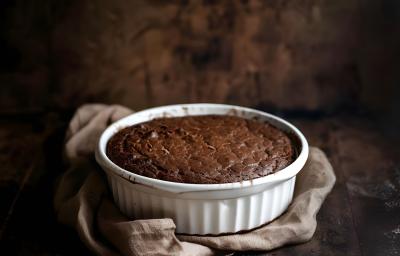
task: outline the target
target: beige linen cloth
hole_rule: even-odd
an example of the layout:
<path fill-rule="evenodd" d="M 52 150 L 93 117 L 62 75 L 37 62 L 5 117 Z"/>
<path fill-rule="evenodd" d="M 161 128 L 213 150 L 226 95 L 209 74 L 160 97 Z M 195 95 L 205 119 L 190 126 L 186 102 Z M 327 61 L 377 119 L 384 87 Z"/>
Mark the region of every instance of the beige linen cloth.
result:
<path fill-rule="evenodd" d="M 316 229 L 316 216 L 325 198 L 332 188 L 335 182 L 335 176 L 331 165 L 323 152 L 317 148 L 311 147 L 309 159 L 297 178 L 295 192 L 293 201 L 286 212 L 274 221 L 268 224 L 244 233 L 218 236 L 201 236 L 179 235 L 175 234 L 175 225 L 172 219 L 159 219 L 133 220 L 123 216 L 112 202 L 104 174 L 95 161 L 93 152 L 102 131 L 111 123 L 131 113 L 129 109 L 115 105 L 111 106 L 95 104 L 80 107 L 70 122 L 66 137 L 65 153 L 68 169 L 61 177 L 57 185 L 54 201 L 57 217 L 59 221 L 75 229 L 83 243 L 97 255 L 210 255 L 235 251 L 258 250 L 267 251 L 288 244 L 300 243 L 310 240 Z"/>

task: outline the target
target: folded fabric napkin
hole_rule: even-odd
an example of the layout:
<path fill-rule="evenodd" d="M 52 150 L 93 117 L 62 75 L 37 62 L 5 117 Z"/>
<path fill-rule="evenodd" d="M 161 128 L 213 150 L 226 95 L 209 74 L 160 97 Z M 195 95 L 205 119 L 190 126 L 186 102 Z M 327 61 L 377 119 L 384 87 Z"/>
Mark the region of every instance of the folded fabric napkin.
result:
<path fill-rule="evenodd" d="M 66 137 L 65 152 L 66 161 L 69 166 L 65 173 L 61 176 L 57 185 L 54 201 L 58 221 L 74 228 L 85 245 L 97 255 L 211 255 L 222 252 L 256 250 L 264 251 L 274 249 L 284 245 L 304 242 L 310 240 L 316 229 L 316 216 L 325 198 L 332 188 L 336 179 L 331 165 L 323 152 L 317 148 L 311 147 L 308 161 L 297 177 L 293 201 L 286 212 L 271 223 L 247 232 L 227 235 L 214 236 L 180 235 L 175 234 L 175 225 L 172 219 L 160 219 L 132 220 L 122 215 L 113 203 L 109 192 L 105 175 L 94 159 L 94 150 L 97 145 L 98 139 L 104 129 L 111 123 L 133 112 L 125 107 L 114 105 L 110 106 L 97 104 L 80 106 L 70 122 Z"/>

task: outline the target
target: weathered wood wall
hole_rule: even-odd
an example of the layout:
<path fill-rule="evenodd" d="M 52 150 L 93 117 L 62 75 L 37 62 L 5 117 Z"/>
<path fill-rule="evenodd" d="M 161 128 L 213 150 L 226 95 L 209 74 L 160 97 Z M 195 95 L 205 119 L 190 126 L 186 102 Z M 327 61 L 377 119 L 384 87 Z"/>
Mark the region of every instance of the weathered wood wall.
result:
<path fill-rule="evenodd" d="M 359 103 L 376 110 L 387 109 L 396 105 L 394 96 L 397 89 L 399 61 L 395 56 L 399 54 L 400 5 L 392 1 L 337 0 L 330 1 L 156 1 L 100 0 L 96 1 L 15 0 L 4 2 L 2 10 L 1 70 L 0 79 L 2 91 L 0 98 L 2 110 L 32 110 L 58 107 L 72 108 L 86 102 L 97 101 L 123 104 L 137 109 L 155 105 L 186 102 L 221 102 L 252 106 L 263 105 L 280 109 L 323 110 L 330 111 Z"/>

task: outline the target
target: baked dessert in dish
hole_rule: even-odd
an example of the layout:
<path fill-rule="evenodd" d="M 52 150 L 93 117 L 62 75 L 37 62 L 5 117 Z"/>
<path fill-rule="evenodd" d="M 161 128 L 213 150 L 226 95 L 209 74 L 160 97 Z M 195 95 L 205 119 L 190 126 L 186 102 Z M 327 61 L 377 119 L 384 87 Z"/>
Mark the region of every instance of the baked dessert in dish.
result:
<path fill-rule="evenodd" d="M 286 133 L 266 122 L 225 115 L 202 115 L 165 118 L 158 118 L 142 123 L 127 127 L 117 132 L 108 142 L 106 152 L 109 159 L 122 168 L 131 172 L 148 177 L 167 181 L 196 184 L 214 184 L 238 182 L 259 178 L 281 170 L 293 162 L 295 151 L 291 141 Z"/>
<path fill-rule="evenodd" d="M 119 210 L 127 216 L 136 219 L 161 218 L 172 218 L 176 226 L 176 232 L 182 234 L 215 235 L 249 230 L 274 220 L 286 210 L 293 198 L 297 174 L 301 171 L 308 158 L 308 144 L 306 138 L 295 126 L 280 118 L 265 112 L 239 106 L 216 104 L 199 103 L 195 104 L 182 104 L 157 107 L 137 112 L 123 118 L 112 124 L 101 134 L 95 154 L 96 160 L 106 175 L 110 191 Z"/>

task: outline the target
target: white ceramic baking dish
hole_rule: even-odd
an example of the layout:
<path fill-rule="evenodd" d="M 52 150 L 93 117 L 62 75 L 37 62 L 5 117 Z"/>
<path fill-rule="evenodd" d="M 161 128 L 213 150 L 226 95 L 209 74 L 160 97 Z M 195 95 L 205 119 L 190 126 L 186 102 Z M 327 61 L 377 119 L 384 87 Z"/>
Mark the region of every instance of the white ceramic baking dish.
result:
<path fill-rule="evenodd" d="M 176 232 L 188 234 L 213 234 L 228 233 L 252 229 L 275 219 L 285 211 L 292 200 L 297 173 L 303 168 L 308 156 L 308 144 L 304 136 L 296 127 L 284 120 L 270 114 L 252 109 L 237 106 L 217 104 L 182 104 L 153 108 L 138 112 L 124 118 L 110 125 L 101 135 L 96 153 L 96 159 L 107 175 L 110 188 L 116 204 L 123 213 L 136 219 L 161 218 L 172 218 L 176 225 Z M 219 184 L 191 184 L 166 181 L 150 178 L 132 173 L 121 168 L 112 162 L 106 155 L 106 146 L 108 141 L 116 132 L 125 127 L 160 117 L 169 117 L 191 115 L 209 115 L 207 114 L 228 115 L 234 115 L 249 119 L 254 118 L 263 122 L 268 122 L 286 132 L 291 136 L 297 145 L 298 156 L 293 163 L 276 173 L 248 181 Z"/>

